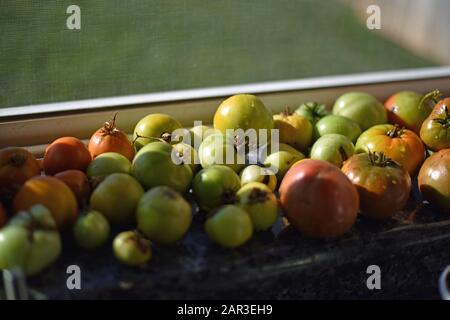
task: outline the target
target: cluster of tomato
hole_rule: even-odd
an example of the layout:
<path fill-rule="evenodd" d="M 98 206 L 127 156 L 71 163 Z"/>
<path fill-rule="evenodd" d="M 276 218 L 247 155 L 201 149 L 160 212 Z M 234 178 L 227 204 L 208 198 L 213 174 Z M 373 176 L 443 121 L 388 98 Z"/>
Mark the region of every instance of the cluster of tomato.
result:
<path fill-rule="evenodd" d="M 411 191 L 411 176 L 418 174 L 419 187 L 424 199 L 440 210 L 450 212 L 450 98 L 439 100 L 439 92 L 435 91 L 423 96 L 414 92 L 399 92 L 388 99 L 384 105 L 368 93 L 352 92 L 338 97 L 331 111 L 317 102 L 304 103 L 291 114 L 288 110 L 273 116 L 258 97 L 251 95 L 235 95 L 222 102 L 214 115 L 213 127 L 197 126 L 187 130 L 174 118 L 165 114 L 151 114 L 138 121 L 131 139 L 116 126 L 115 117 L 94 133 L 87 146 L 75 137 L 61 137 L 46 147 L 43 159 L 37 159 L 24 148 L 8 147 L 0 151 L 0 196 L 4 205 L 0 207 L 0 245 L 0 269 L 20 266 L 30 275 L 36 274 L 57 259 L 62 249 L 60 233 L 71 231 L 75 242 L 83 248 L 93 249 L 104 245 L 110 237 L 111 225 L 130 226 L 132 230 L 118 233 L 113 240 L 114 255 L 127 265 L 142 265 L 151 258 L 153 243 L 164 245 L 177 242 L 186 234 L 192 222 L 192 211 L 200 211 L 205 219 L 205 231 L 211 240 L 224 247 L 238 247 L 250 239 L 254 231 L 270 229 L 278 218 L 280 209 L 292 225 L 310 237 L 333 238 L 350 231 L 359 213 L 374 219 L 388 219 L 405 206 Z M 263 157 L 257 152 L 257 163 L 249 164 L 250 154 L 235 151 L 247 148 L 247 140 L 239 135 L 251 129 L 257 131 L 278 129 L 279 149 Z M 258 136 L 257 146 L 266 148 L 272 141 L 270 135 Z M 195 202 L 184 199 L 187 194 L 192 194 Z M 230 152 L 235 161 L 225 161 Z M 11 217 L 7 222 L 6 207 Z"/>

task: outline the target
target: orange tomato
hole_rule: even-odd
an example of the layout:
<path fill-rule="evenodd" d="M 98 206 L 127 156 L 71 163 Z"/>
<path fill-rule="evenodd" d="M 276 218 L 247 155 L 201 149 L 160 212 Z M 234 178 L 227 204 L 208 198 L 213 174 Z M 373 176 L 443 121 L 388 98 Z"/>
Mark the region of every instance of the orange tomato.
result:
<path fill-rule="evenodd" d="M 43 165 L 44 173 L 52 175 L 66 170 L 73 169 L 85 171 L 92 159 L 90 154 L 87 148 L 81 140 L 73 137 L 64 137 L 57 139 L 47 147 L 44 156 Z"/>
<path fill-rule="evenodd" d="M 2 204 L 0 202 L 0 227 L 2 227 L 6 224 L 7 218 L 6 211 Z"/>
<path fill-rule="evenodd" d="M 13 201 L 13 211 L 16 213 L 22 210 L 26 210 L 36 204 L 42 204 L 50 210 L 57 224 L 59 229 L 64 229 L 71 226 L 75 221 L 78 215 L 78 208 L 75 196 L 69 187 L 63 182 L 56 178 L 48 176 L 39 176 L 30 179 L 22 186 Z"/>
<path fill-rule="evenodd" d="M 89 181 L 85 173 L 79 170 L 70 169 L 72 170 L 68 170 L 61 172 L 57 173 L 54 177 L 64 182 L 72 191 L 76 197 L 80 205 L 82 205 L 84 201 L 89 197 L 91 189 L 90 186 Z"/>
<path fill-rule="evenodd" d="M 8 147 L 0 150 L 0 197 L 12 198 L 25 181 L 34 176 L 39 175 L 41 170 L 39 164 L 32 154 L 24 148 L 12 147 Z"/>

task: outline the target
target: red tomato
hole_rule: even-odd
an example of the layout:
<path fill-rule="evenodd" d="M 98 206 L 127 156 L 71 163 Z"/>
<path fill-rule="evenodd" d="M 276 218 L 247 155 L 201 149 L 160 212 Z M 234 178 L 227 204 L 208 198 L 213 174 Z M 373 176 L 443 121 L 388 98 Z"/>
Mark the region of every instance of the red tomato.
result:
<path fill-rule="evenodd" d="M 82 141 L 73 137 L 64 137 L 57 139 L 47 147 L 44 155 L 43 166 L 44 172 L 47 174 L 52 175 L 66 170 L 73 169 L 85 171 L 91 161 L 91 156 L 88 150 Z"/>
<path fill-rule="evenodd" d="M 402 166 L 381 154 L 375 153 L 361 153 L 353 156 L 344 163 L 342 170 L 357 188 L 359 194 L 360 204 L 360 208 L 363 214 L 374 219 L 390 219 L 394 214 L 403 209 L 409 197 L 411 189 L 411 179 L 408 173 Z"/>
<path fill-rule="evenodd" d="M 370 152 L 384 153 L 389 158 L 404 166 L 409 173 L 411 175 L 415 174 L 424 160 L 425 156 L 425 148 L 421 140 L 413 131 L 406 129 L 401 129 L 400 127 L 388 124 L 374 126 L 362 133 L 355 146 L 357 152 Z"/>
<path fill-rule="evenodd" d="M 18 189 L 22 186 L 25 181 L 34 176 L 39 175 L 41 170 L 38 162 L 30 152 L 23 148 L 13 147 L 9 147 L 0 150 L 0 197 L 5 197 L 9 198 L 14 196 Z"/>
<path fill-rule="evenodd" d="M 4 226 L 6 224 L 7 220 L 7 216 L 6 211 L 2 204 L 0 202 L 0 228 Z"/>
<path fill-rule="evenodd" d="M 105 122 L 104 126 L 96 131 L 92 136 L 89 142 L 88 147 L 93 159 L 100 154 L 108 152 L 116 152 L 121 154 L 128 158 L 132 162 L 135 152 L 134 147 L 127 135 L 116 127 L 115 123 L 117 112 L 111 121 Z"/>
<path fill-rule="evenodd" d="M 79 170 L 75 170 L 71 169 L 72 170 L 67 170 L 56 174 L 54 177 L 64 182 L 72 191 L 76 197 L 81 206 L 87 198 L 88 199 L 91 190 L 90 186 L 89 181 L 85 173 Z"/>
<path fill-rule="evenodd" d="M 359 205 L 359 201 L 358 192 L 346 175 L 340 171 L 337 167 L 325 161 L 308 159 L 300 162 L 290 168 L 283 179 L 279 190 L 280 194 L 280 202 L 289 221 L 293 226 L 308 236 L 319 238 L 330 238 L 337 237 L 344 234 L 350 230 L 356 221 Z"/>
<path fill-rule="evenodd" d="M 445 212 L 450 213 L 450 149 L 444 149 L 435 153 L 426 159 L 419 172 L 418 179 L 418 183 L 419 189 L 424 199 L 428 201 L 429 203 Z"/>

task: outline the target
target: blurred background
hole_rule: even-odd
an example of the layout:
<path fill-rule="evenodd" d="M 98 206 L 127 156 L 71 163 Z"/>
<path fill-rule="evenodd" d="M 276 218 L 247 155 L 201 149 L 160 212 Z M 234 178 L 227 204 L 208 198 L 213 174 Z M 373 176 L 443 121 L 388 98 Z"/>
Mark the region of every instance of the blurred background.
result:
<path fill-rule="evenodd" d="M 0 0 L 0 107 L 4 107 L 93 98 L 290 79 L 376 71 L 429 67 L 450 64 L 450 0 L 331 0 L 327 1 L 301 0 L 184 0 L 171 1 L 157 0 L 146 1 L 128 0 L 56 0 L 52 1 Z M 67 6 L 77 4 L 81 9 L 81 30 L 68 30 L 66 26 Z M 367 6 L 377 4 L 381 10 L 381 30 L 369 30 L 366 25 Z"/>

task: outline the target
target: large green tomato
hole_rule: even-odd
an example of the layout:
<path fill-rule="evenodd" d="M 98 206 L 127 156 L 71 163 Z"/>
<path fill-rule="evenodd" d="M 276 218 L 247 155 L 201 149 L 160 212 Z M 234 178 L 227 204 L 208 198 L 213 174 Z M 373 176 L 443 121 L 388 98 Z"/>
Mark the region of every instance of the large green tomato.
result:
<path fill-rule="evenodd" d="M 32 276 L 40 272 L 55 261 L 59 257 L 62 247 L 61 239 L 55 222 L 49 210 L 41 205 L 34 205 L 27 211 L 22 211 L 12 218 L 7 226 L 0 230 L 0 269 L 6 269 L 14 267 L 20 267 L 24 269 L 26 275 Z"/>
<path fill-rule="evenodd" d="M 327 134 L 317 140 L 313 146 L 310 155 L 311 159 L 321 160 L 329 162 L 340 168 L 345 161 L 352 156 L 355 152 L 354 146 L 350 140 L 345 136 L 338 134 Z"/>
<path fill-rule="evenodd" d="M 199 150 L 199 156 L 200 162 L 203 168 L 206 168 L 212 165 L 224 165 L 229 167 L 238 173 L 245 165 L 245 147 L 237 145 L 236 140 L 231 134 L 216 133 L 209 136 L 201 143 Z"/>
<path fill-rule="evenodd" d="M 226 248 L 234 248 L 242 245 L 250 239 L 253 233 L 253 226 L 249 214 L 237 206 L 233 205 L 226 205 L 221 208 L 210 218 L 205 222 L 205 230 L 210 239 L 216 243 Z"/>
<path fill-rule="evenodd" d="M 304 159 L 305 157 L 301 152 L 295 149 L 288 145 L 279 142 L 279 151 L 272 153 L 266 157 L 263 161 L 264 165 L 271 168 L 275 172 L 278 182 L 281 182 L 284 176 L 291 166 L 300 160 Z"/>
<path fill-rule="evenodd" d="M 350 92 L 342 95 L 336 100 L 333 109 L 333 114 L 346 117 L 356 122 L 363 131 L 375 125 L 387 123 L 387 115 L 384 107 L 376 98 L 369 94 L 361 92 Z"/>
<path fill-rule="evenodd" d="M 105 244 L 108 239 L 110 232 L 110 226 L 108 221 L 99 211 L 91 210 L 84 215 L 80 216 L 75 224 L 73 228 L 73 234 L 75 242 L 82 248 L 92 249 L 97 248 Z"/>
<path fill-rule="evenodd" d="M 194 177 L 192 186 L 194 195 L 200 208 L 204 210 L 209 211 L 222 205 L 223 204 L 227 204 L 234 203 L 236 192 L 241 188 L 241 183 L 238 175 L 230 168 L 222 165 L 214 165 L 207 168 L 203 169 Z"/>
<path fill-rule="evenodd" d="M 340 134 L 345 136 L 355 143 L 361 132 L 359 125 L 354 121 L 348 118 L 342 116 L 336 115 L 328 115 L 319 120 L 316 124 L 316 132 L 317 134 L 316 139 L 327 134 Z"/>
<path fill-rule="evenodd" d="M 177 192 L 166 186 L 158 186 L 146 192 L 139 202 L 137 209 L 137 217 L 138 229 L 149 239 L 158 243 L 166 244 L 170 244 L 175 242 L 182 238 L 190 227 L 192 219 L 192 212 L 190 204 Z"/>
<path fill-rule="evenodd" d="M 144 192 L 143 188 L 136 179 L 129 175 L 121 173 L 114 173 L 105 178 L 91 194 L 90 202 L 91 208 L 100 212 L 113 224 L 129 224 L 135 222 L 135 210 L 140 199 Z"/>
<path fill-rule="evenodd" d="M 304 117 L 308 119 L 313 126 L 322 118 L 330 114 L 331 113 L 327 110 L 326 105 L 315 102 L 306 102 L 298 107 L 294 112 L 296 114 Z"/>
<path fill-rule="evenodd" d="M 94 159 L 92 160 L 87 169 L 86 173 L 89 178 L 96 177 L 104 177 L 110 174 L 115 173 L 123 173 L 130 174 L 131 170 L 131 162 L 126 157 L 119 153 L 113 152 L 107 152 L 99 155 Z"/>
<path fill-rule="evenodd" d="M 150 114 L 140 120 L 136 125 L 133 136 L 134 144 L 137 150 L 141 149 L 145 145 L 152 142 L 158 141 L 160 139 L 170 143 L 172 142 L 172 135 L 175 130 L 183 128 L 177 120 L 166 114 Z M 180 142 L 182 141 L 174 141 L 174 143 Z"/>
<path fill-rule="evenodd" d="M 239 94 L 231 97 L 222 102 L 215 113 L 213 122 L 214 124 L 214 128 L 220 130 L 225 135 L 227 130 L 231 129 L 232 130 L 240 129 L 244 131 L 251 129 L 257 130 L 258 136 L 260 129 L 266 130 L 266 134 L 267 139 L 262 140 L 258 138 L 258 143 L 261 145 L 267 143 L 268 139 L 270 139 L 270 132 L 274 125 L 271 112 L 266 107 L 260 99 L 253 95 L 245 94 Z"/>
<path fill-rule="evenodd" d="M 147 189 L 149 189 L 156 186 L 165 185 L 170 187 L 181 193 L 185 193 L 188 189 L 192 179 L 193 174 L 189 164 L 185 164 L 177 155 L 177 149 L 174 149 L 173 146 L 167 143 L 160 142 L 156 142 L 147 145 L 140 150 L 136 155 L 132 164 L 132 173 L 141 184 Z"/>

